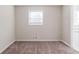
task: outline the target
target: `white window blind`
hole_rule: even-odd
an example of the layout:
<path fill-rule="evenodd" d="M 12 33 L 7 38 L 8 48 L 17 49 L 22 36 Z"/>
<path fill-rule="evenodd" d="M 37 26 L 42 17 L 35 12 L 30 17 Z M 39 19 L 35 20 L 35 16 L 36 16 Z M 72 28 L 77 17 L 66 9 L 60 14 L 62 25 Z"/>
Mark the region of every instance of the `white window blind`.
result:
<path fill-rule="evenodd" d="M 29 25 L 42 25 L 43 23 L 43 12 L 41 11 L 30 11 L 29 14 Z"/>

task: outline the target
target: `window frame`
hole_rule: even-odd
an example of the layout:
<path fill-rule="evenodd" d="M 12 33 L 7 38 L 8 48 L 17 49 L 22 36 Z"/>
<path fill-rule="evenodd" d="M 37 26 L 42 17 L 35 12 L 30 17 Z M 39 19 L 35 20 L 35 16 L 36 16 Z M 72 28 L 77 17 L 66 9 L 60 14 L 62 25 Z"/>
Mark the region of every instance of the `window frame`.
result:
<path fill-rule="evenodd" d="M 29 16 L 28 21 L 29 25 L 43 25 L 43 11 L 39 10 L 31 10 L 33 11 L 29 11 L 28 15 L 29 13 L 28 18 Z M 31 13 L 33 12 L 37 13 L 35 12 L 40 12 L 41 14 L 40 18 L 37 18 L 41 20 L 37 22 L 32 21 L 31 17 Z"/>

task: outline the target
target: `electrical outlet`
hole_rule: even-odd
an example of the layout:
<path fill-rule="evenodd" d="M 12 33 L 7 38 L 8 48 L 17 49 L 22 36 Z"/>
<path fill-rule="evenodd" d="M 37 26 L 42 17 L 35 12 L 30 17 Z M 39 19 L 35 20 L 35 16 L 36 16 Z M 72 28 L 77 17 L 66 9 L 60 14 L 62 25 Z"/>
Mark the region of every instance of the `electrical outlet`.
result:
<path fill-rule="evenodd" d="M 34 32 L 34 39 L 37 39 L 37 34 L 38 33 Z"/>
<path fill-rule="evenodd" d="M 36 39 L 37 39 L 37 37 L 33 38 Z"/>

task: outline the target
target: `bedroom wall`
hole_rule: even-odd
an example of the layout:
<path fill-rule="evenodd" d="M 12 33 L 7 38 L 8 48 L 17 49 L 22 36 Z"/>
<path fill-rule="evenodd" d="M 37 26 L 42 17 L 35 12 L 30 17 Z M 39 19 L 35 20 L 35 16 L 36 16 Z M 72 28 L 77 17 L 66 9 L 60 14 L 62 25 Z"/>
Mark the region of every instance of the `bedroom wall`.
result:
<path fill-rule="evenodd" d="M 62 8 L 62 41 L 68 45 L 71 46 L 71 29 L 72 23 L 71 25 L 72 19 L 72 6 L 70 5 L 66 5 L 68 6 L 64 5 Z"/>
<path fill-rule="evenodd" d="M 0 53 L 3 51 L 11 44 L 15 41 L 15 26 L 14 23 L 15 25 L 14 15 L 15 11 L 14 13 L 14 6 L 10 6 L 6 5 L 3 6 L 4 5 L 0 6 Z"/>
<path fill-rule="evenodd" d="M 16 40 L 21 41 L 44 41 L 42 40 L 47 41 L 45 40 L 50 41 L 50 40 L 53 41 L 60 41 L 61 39 L 61 24 L 62 26 L 61 21 L 61 14 L 62 10 L 61 12 L 61 6 L 17 6 L 15 7 L 15 11 L 16 15 L 15 13 L 16 17 Z M 28 17 L 28 13 L 30 7 L 31 10 L 42 10 L 43 12 L 43 22 L 44 20 L 43 25 L 35 25 L 37 26 L 32 25 L 28 25 L 28 19 L 29 21 Z M 37 37 L 37 39 L 34 38 Z"/>

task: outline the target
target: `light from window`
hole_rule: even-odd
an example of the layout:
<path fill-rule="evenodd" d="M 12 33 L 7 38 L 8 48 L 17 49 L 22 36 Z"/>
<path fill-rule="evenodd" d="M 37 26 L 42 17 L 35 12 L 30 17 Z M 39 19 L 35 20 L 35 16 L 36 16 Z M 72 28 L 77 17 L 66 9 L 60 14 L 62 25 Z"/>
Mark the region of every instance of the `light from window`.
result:
<path fill-rule="evenodd" d="M 30 11 L 29 14 L 29 25 L 42 25 L 43 23 L 43 12 L 41 11 Z"/>

